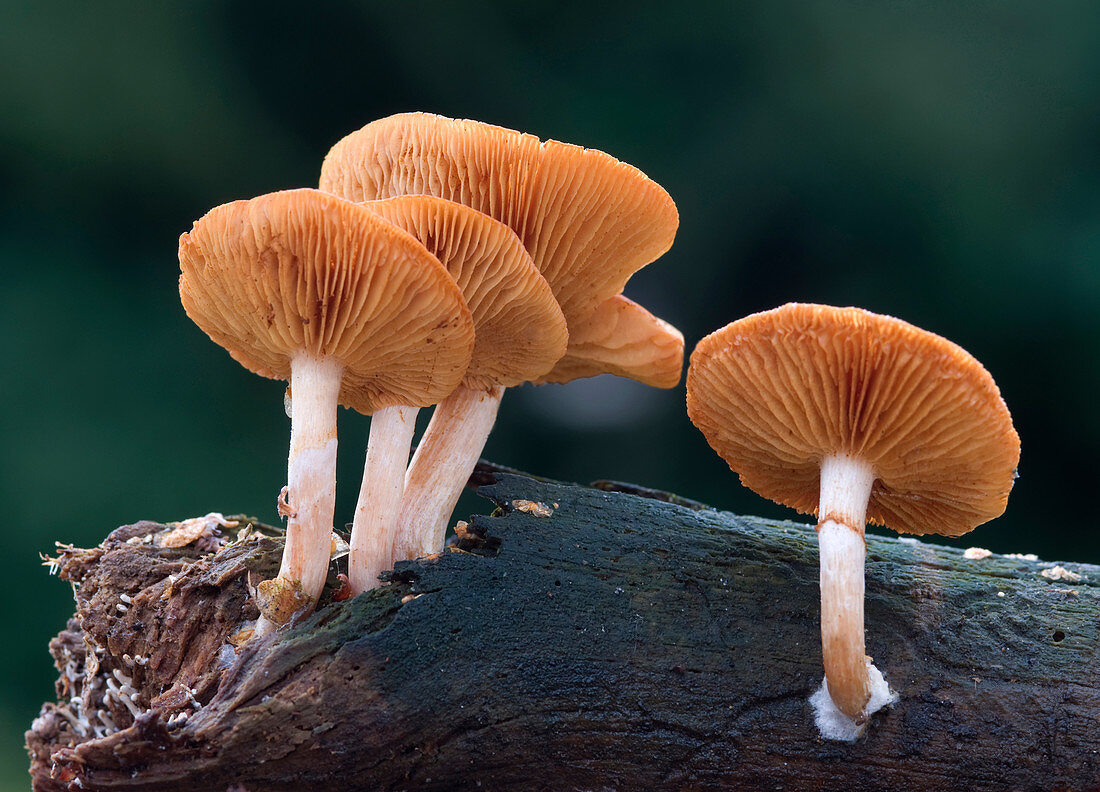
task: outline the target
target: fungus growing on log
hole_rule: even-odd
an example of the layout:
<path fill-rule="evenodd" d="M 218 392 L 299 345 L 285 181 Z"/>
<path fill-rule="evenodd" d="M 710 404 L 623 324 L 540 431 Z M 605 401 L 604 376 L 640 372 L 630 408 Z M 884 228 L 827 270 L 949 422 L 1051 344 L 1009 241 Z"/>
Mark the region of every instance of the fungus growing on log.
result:
<path fill-rule="evenodd" d="M 679 382 L 683 358 L 683 337 L 677 330 L 621 294 L 631 275 L 669 250 L 678 226 L 677 209 L 667 192 L 637 169 L 602 152 L 553 141 L 483 123 L 410 112 L 375 121 L 339 141 L 324 159 L 319 187 L 350 200 L 365 201 L 403 195 L 430 194 L 470 206 L 513 228 L 549 284 L 568 324 L 569 342 L 564 356 L 535 383 L 564 383 L 577 378 L 612 372 L 656 387 L 671 388 Z M 434 459 L 462 456 L 469 464 L 455 482 L 464 482 L 484 445 L 495 416 L 496 402 L 461 390 L 437 407 L 418 458 L 410 467 L 402 520 L 416 519 L 418 535 L 439 535 L 455 503 L 451 493 L 462 484 L 433 489 L 425 485 Z"/>
<path fill-rule="evenodd" d="M 1004 512 L 1019 457 L 1019 439 L 996 384 L 980 363 L 957 345 L 902 321 L 856 308 L 790 304 L 738 320 L 704 338 L 693 352 L 687 380 L 687 413 L 711 446 L 752 491 L 819 518 L 822 649 L 827 697 L 845 717 L 829 721 L 819 708 L 819 724 L 826 736 L 854 740 L 867 716 L 890 699 L 886 683 L 865 654 L 863 605 L 866 520 L 906 533 L 959 536 Z"/>
<path fill-rule="evenodd" d="M 291 381 L 291 432 L 287 492 L 287 542 L 278 579 L 266 586 L 266 597 L 291 613 L 312 608 L 322 590 L 329 563 L 335 492 L 336 410 L 338 402 L 367 414 L 404 404 L 428 405 L 454 390 L 466 368 L 473 343 L 472 322 L 459 289 L 443 267 L 414 238 L 361 207 L 319 191 L 305 189 L 274 193 L 213 208 L 180 238 L 180 296 L 188 316 L 239 363 L 261 376 Z M 256 629 L 260 634 L 278 625 L 265 616 Z"/>
<path fill-rule="evenodd" d="M 390 565 L 390 559 L 425 555 L 442 549 L 446 523 L 480 451 L 495 415 L 502 390 L 548 372 L 564 353 L 567 339 L 566 321 L 550 289 L 516 235 L 507 226 L 467 206 L 432 196 L 416 195 L 366 202 L 362 206 L 417 238 L 439 260 L 460 288 L 471 314 L 476 339 L 469 364 L 456 391 L 446 398 L 444 410 L 467 407 L 468 421 L 459 425 L 457 437 L 468 438 L 473 427 L 473 442 L 459 443 L 446 454 L 422 457 L 440 446 L 432 442 L 433 428 L 427 433 L 412 467 L 425 479 L 414 483 L 447 509 L 443 522 L 422 520 L 401 505 L 417 408 L 400 408 L 400 421 L 378 424 L 372 419 L 366 466 L 352 533 L 352 560 L 348 570 L 351 588 L 356 593 L 378 586 L 378 573 Z M 370 553 L 371 565 L 361 564 L 357 551 L 377 536 L 393 537 L 385 555 Z M 436 531 L 416 532 L 422 526 Z"/>
<path fill-rule="evenodd" d="M 480 469 L 476 476 L 498 511 L 473 516 L 453 551 L 397 565 L 391 585 L 317 611 L 285 632 L 245 645 L 229 669 L 217 662 L 219 649 L 253 611 L 246 587 L 250 569 L 278 568 L 278 539 L 242 540 L 213 555 L 126 541 L 166 528 L 148 524 L 118 530 L 97 550 L 66 549 L 56 559 L 63 581 L 76 583 L 76 614 L 51 646 L 59 685 L 26 735 L 36 792 L 100 792 L 224 792 L 232 787 L 269 792 L 376 792 L 380 790 L 645 790 L 649 792 L 794 790 L 1003 792 L 1009 790 L 1100 789 L 1100 629 L 1100 567 L 1074 563 L 1080 582 L 1053 582 L 1038 574 L 1044 563 L 997 555 L 976 565 L 957 549 L 868 534 L 867 613 L 876 627 L 869 637 L 889 663 L 906 707 L 883 710 L 858 743 L 822 743 L 805 703 L 820 679 L 817 538 L 811 526 L 726 513 L 664 493 L 604 482 L 598 490 Z M 102 683 L 118 667 L 132 675 L 141 716 L 113 707 L 119 732 L 100 738 L 71 722 L 113 700 Z M 196 703 L 158 693 L 196 687 Z M 549 504 L 554 515 L 542 517 L 515 504 Z M 121 591 L 134 598 L 128 614 L 114 611 Z"/>

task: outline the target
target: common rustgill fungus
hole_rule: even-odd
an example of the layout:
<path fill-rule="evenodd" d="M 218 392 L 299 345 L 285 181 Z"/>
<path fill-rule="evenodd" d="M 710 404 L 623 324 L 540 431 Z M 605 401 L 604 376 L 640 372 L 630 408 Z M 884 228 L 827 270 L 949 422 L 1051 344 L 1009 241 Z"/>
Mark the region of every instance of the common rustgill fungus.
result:
<path fill-rule="evenodd" d="M 669 195 L 642 172 L 599 151 L 553 141 L 483 123 L 412 112 L 374 121 L 337 143 L 324 160 L 319 187 L 349 200 L 363 201 L 426 193 L 470 206 L 513 228 L 551 288 L 568 323 L 569 343 L 565 354 L 550 371 L 534 379 L 535 383 L 561 383 L 610 372 L 666 389 L 679 382 L 683 355 L 682 334 L 621 294 L 631 275 L 669 250 L 678 225 L 678 213 Z M 462 389 L 439 405 L 407 475 L 399 531 L 409 530 L 408 539 L 398 539 L 398 559 L 422 553 L 425 545 L 414 537 L 441 537 L 454 505 L 456 485 L 440 486 L 429 468 L 440 458 L 463 459 L 464 471 L 454 468 L 459 490 L 484 446 L 501 393 L 475 399 Z"/>
<path fill-rule="evenodd" d="M 431 196 L 416 195 L 367 202 L 361 205 L 414 236 L 441 262 L 461 290 L 470 311 L 475 332 L 474 350 L 460 385 L 444 402 L 449 408 L 470 405 L 471 419 L 461 427 L 486 434 L 495 416 L 501 390 L 548 372 L 564 353 L 567 339 L 566 322 L 549 286 L 514 233 L 508 227 L 467 206 Z M 383 548 L 377 553 L 362 553 L 364 541 L 374 543 L 377 536 L 394 537 L 417 410 L 413 408 L 389 408 L 401 411 L 399 421 L 378 425 L 379 413 L 372 418 L 366 466 L 354 520 L 348 576 L 354 594 L 378 586 L 378 572 L 390 566 L 392 556 L 427 555 L 443 545 L 443 531 L 430 535 L 401 534 L 402 545 Z M 438 500 L 448 500 L 452 509 L 475 461 L 455 454 L 423 458 L 426 449 L 435 448 L 430 429 L 413 465 L 429 477 L 422 485 Z"/>
<path fill-rule="evenodd" d="M 442 265 L 414 238 L 362 207 L 315 190 L 305 189 L 274 193 L 213 208 L 180 238 L 180 296 L 189 317 L 236 360 L 257 375 L 291 381 L 291 438 L 288 464 L 286 545 L 278 578 L 265 584 L 265 599 L 270 605 L 256 629 L 262 635 L 294 612 L 310 610 L 321 593 L 329 564 L 335 493 L 337 403 L 368 413 L 391 410 L 397 405 L 427 406 L 454 390 L 466 370 L 473 345 L 473 325 L 460 290 Z"/>
<path fill-rule="evenodd" d="M 854 740 L 868 716 L 891 699 L 889 687 L 864 651 L 864 527 L 867 520 L 905 533 L 959 536 L 1004 512 L 1019 457 L 1019 440 L 997 386 L 982 365 L 958 345 L 902 321 L 857 309 L 792 303 L 738 320 L 704 338 L 693 352 L 687 380 L 688 416 L 746 486 L 765 497 L 818 517 L 824 691 L 813 698 L 823 736 Z"/>

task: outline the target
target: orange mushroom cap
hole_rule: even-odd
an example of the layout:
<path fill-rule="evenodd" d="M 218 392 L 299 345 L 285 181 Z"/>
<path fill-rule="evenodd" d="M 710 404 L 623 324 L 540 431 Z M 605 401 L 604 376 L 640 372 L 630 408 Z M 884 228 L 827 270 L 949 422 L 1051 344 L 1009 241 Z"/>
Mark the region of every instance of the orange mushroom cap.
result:
<path fill-rule="evenodd" d="M 616 295 L 602 304 L 570 332 L 568 352 L 547 375 L 534 380 L 536 384 L 569 382 L 575 379 L 607 373 L 633 378 L 647 385 L 662 388 L 672 388 L 679 382 L 683 358 L 684 343 L 682 334 L 673 326 L 654 316 L 636 303 L 622 295 Z"/>
<path fill-rule="evenodd" d="M 360 206 L 316 190 L 304 189 L 273 193 L 216 207 L 195 223 L 193 230 L 180 236 L 180 296 L 188 316 L 239 363 L 263 377 L 290 380 L 292 357 L 301 353 L 337 359 L 344 368 L 339 400 L 364 414 L 392 405 L 426 406 L 438 402 L 457 387 L 467 367 L 474 341 L 471 317 L 459 289 L 442 265 L 414 238 Z"/>
<path fill-rule="evenodd" d="M 644 335 L 597 345 L 594 335 L 578 346 L 572 335 L 610 300 L 620 295 L 630 275 L 669 250 L 679 222 L 676 207 L 666 192 L 639 170 L 597 150 L 561 143 L 474 121 L 456 120 L 423 113 L 408 113 L 377 120 L 339 141 L 324 159 L 319 186 L 350 200 L 362 201 L 416 193 L 430 194 L 468 205 L 512 227 L 551 286 L 569 325 L 570 343 L 566 355 L 543 381 L 562 382 L 608 371 L 665 387 L 677 384 L 682 366 L 682 339 L 674 329 L 653 317 L 647 320 L 654 343 L 651 355 L 645 356 Z M 679 344 L 679 356 L 668 354 Z M 597 322 L 607 326 L 606 315 Z"/>
<path fill-rule="evenodd" d="M 472 389 L 488 389 L 498 385 L 511 387 L 547 373 L 565 352 L 568 336 L 565 318 L 545 278 L 541 275 L 518 237 L 509 227 L 463 204 L 427 195 L 412 195 L 367 202 L 361 205 L 413 235 L 444 265 L 463 293 L 473 321 L 475 336 L 473 354 L 462 384 Z"/>
<path fill-rule="evenodd" d="M 868 520 L 904 533 L 958 536 L 1003 513 L 1019 461 L 1020 442 L 993 378 L 976 359 L 952 342 L 900 320 L 859 309 L 803 304 L 789 304 L 740 319 L 704 338 L 693 351 L 687 379 L 688 416 L 746 486 L 757 493 L 805 513 L 817 513 L 821 461 L 828 455 L 848 455 L 870 464 L 876 476 L 868 505 Z"/>

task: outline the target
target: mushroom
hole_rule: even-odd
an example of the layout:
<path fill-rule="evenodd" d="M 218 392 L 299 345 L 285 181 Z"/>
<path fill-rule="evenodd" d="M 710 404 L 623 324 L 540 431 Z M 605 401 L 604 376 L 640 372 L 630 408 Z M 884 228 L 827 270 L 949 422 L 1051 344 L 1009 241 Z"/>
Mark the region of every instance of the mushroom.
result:
<path fill-rule="evenodd" d="M 513 228 L 553 290 L 569 325 L 570 341 L 567 353 L 544 382 L 562 382 L 575 378 L 564 372 L 585 370 L 583 361 L 590 361 L 588 377 L 614 366 L 618 373 L 658 387 L 675 387 L 682 367 L 682 338 L 676 330 L 620 295 L 631 275 L 669 250 L 679 224 L 676 208 L 668 193 L 639 170 L 600 151 L 551 140 L 542 142 L 535 136 L 472 120 L 457 120 L 425 113 L 402 113 L 375 121 L 339 141 L 324 158 L 319 187 L 351 200 L 362 201 L 411 194 L 430 194 L 470 206 Z M 625 310 L 633 314 L 631 322 L 621 322 L 613 342 L 599 334 Z"/>
<path fill-rule="evenodd" d="M 279 576 L 263 593 L 285 613 L 287 602 L 297 603 L 290 613 L 313 607 L 322 591 L 328 568 L 335 495 L 336 409 L 338 402 L 364 413 L 385 414 L 397 405 L 429 405 L 453 390 L 466 370 L 473 344 L 473 325 L 459 289 L 440 263 L 412 237 L 362 207 L 313 189 L 278 192 L 213 208 L 180 238 L 180 298 L 189 317 L 237 361 L 258 375 L 291 381 L 291 438 L 288 465 L 287 538 Z M 258 629 L 260 633 L 279 625 L 265 618 Z"/>
<path fill-rule="evenodd" d="M 465 409 L 468 418 L 462 428 L 481 427 L 494 419 L 502 390 L 548 372 L 565 352 L 567 333 L 565 319 L 549 287 L 516 235 L 507 226 L 467 206 L 431 196 L 416 195 L 366 202 L 363 206 L 417 238 L 444 265 L 462 291 L 474 322 L 475 341 L 470 363 L 457 389 L 436 409 Z M 388 426 L 378 433 L 372 420 L 367 464 L 352 533 L 353 563 L 358 537 L 392 534 L 395 543 L 384 559 L 388 568 L 391 560 L 428 554 L 442 548 L 444 531 L 426 535 L 414 533 L 417 528 L 433 528 L 410 518 L 397 519 L 416 411 L 411 408 L 403 412 L 400 427 Z M 436 501 L 449 501 L 449 516 L 482 446 L 475 443 L 471 460 L 469 444 L 461 444 L 442 458 L 418 459 L 414 466 L 430 478 L 421 485 Z M 376 586 L 378 569 L 352 563 L 349 567 L 350 584 L 355 593 Z M 372 451 L 381 435 L 381 446 L 390 450 L 384 462 L 371 471 Z M 382 534 L 362 530 L 369 520 L 382 527 Z M 420 449 L 433 448 L 430 430 Z M 378 492 L 377 480 L 386 481 L 384 491 Z"/>
<path fill-rule="evenodd" d="M 391 116 L 369 124 L 338 142 L 324 159 L 319 186 L 350 200 L 362 201 L 412 194 L 429 194 L 465 204 L 513 228 L 552 289 L 568 324 L 569 348 L 552 370 L 532 381 L 560 383 L 602 373 L 613 373 L 666 389 L 679 382 L 683 356 L 682 334 L 621 294 L 629 276 L 670 248 L 678 225 L 677 209 L 666 191 L 638 170 L 599 151 L 553 141 L 487 124 L 420 113 Z M 461 391 L 438 406 L 408 474 L 402 521 L 413 519 L 421 523 L 417 535 L 440 535 L 454 505 L 453 487 L 429 488 L 433 460 L 461 456 L 469 461 L 462 483 L 483 447 L 496 413 L 496 401 Z"/>
<path fill-rule="evenodd" d="M 911 534 L 961 535 L 1004 512 L 1019 457 L 1019 439 L 996 384 L 980 363 L 956 344 L 899 320 L 860 309 L 789 303 L 733 322 L 703 339 L 692 354 L 687 380 L 687 410 L 692 422 L 747 487 L 768 498 L 818 517 L 824 691 L 844 717 L 830 735 L 853 740 L 866 718 L 890 698 L 886 683 L 865 654 L 863 605 L 866 520 Z M 819 709 L 819 727 L 828 720 Z"/>

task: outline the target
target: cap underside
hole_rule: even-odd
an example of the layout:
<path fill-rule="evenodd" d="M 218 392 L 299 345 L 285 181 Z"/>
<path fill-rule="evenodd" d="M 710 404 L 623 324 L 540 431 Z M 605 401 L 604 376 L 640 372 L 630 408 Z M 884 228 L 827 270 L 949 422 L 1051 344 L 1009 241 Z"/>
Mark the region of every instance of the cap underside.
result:
<path fill-rule="evenodd" d="M 817 513 L 820 463 L 826 455 L 849 455 L 870 463 L 876 476 L 868 507 L 868 520 L 907 533 L 958 536 L 1003 513 L 1019 459 L 1019 439 L 995 382 L 977 360 L 952 342 L 892 317 L 853 308 L 790 304 L 741 319 L 704 338 L 693 352 L 687 380 L 688 414 L 714 449 L 753 491 L 805 513 Z"/>
<path fill-rule="evenodd" d="M 510 387 L 546 374 L 565 353 L 568 336 L 565 320 L 549 286 L 511 228 L 470 207 L 433 196 L 413 195 L 367 202 L 362 205 L 416 237 L 446 268 L 464 294 L 475 328 L 475 348 L 462 384 L 471 388 Z"/>
<path fill-rule="evenodd" d="M 569 350 L 548 375 L 534 381 L 538 383 L 565 383 L 575 379 L 609 373 L 636 379 L 644 384 L 661 388 L 673 388 L 679 381 L 683 363 L 684 339 L 678 330 L 622 295 L 617 295 L 604 303 L 571 332 Z"/>
<path fill-rule="evenodd" d="M 409 113 L 378 120 L 344 138 L 329 152 L 322 169 L 320 187 L 356 202 L 422 192 L 463 203 L 509 225 L 518 235 L 557 298 L 571 331 L 568 357 L 543 381 L 567 381 L 566 370 L 586 371 L 583 376 L 610 371 L 644 381 L 668 381 L 667 337 L 651 361 L 637 350 L 617 361 L 614 343 L 595 358 L 575 346 L 574 333 L 599 307 L 621 292 L 630 276 L 670 248 L 679 222 L 675 206 L 668 194 L 640 171 L 604 153 L 554 141 L 540 142 L 537 137 L 473 121 L 460 121 L 422 113 Z"/>
<path fill-rule="evenodd" d="M 412 237 L 357 205 L 316 190 L 292 190 L 223 205 L 208 212 L 180 241 L 180 295 L 186 311 L 201 329 L 249 370 L 266 377 L 289 380 L 291 359 L 300 354 L 337 359 L 345 368 L 340 402 L 365 413 L 390 405 L 428 406 L 442 399 L 457 386 L 467 366 L 473 344 L 473 325 L 459 289 L 439 262 Z"/>

